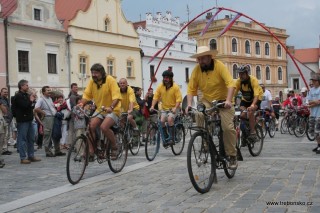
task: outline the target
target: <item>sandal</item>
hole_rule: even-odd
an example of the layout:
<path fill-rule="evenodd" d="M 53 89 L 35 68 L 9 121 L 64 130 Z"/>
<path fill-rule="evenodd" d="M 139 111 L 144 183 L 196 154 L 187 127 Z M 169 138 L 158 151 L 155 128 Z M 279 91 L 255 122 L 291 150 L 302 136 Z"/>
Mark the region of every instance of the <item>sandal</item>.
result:
<path fill-rule="evenodd" d="M 113 160 L 117 160 L 119 152 L 118 148 L 112 148 L 111 150 L 110 159 Z"/>

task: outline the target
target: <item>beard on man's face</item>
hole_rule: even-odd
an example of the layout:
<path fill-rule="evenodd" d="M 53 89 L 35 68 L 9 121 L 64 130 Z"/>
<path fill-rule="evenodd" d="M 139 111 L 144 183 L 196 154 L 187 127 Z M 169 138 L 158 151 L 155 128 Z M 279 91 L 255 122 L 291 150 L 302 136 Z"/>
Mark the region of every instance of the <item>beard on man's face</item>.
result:
<path fill-rule="evenodd" d="M 92 76 L 92 79 L 96 82 L 100 81 L 102 79 L 101 76 Z"/>
<path fill-rule="evenodd" d="M 209 63 L 209 65 L 205 64 L 200 64 L 201 69 L 204 70 L 209 70 L 211 67 Z"/>

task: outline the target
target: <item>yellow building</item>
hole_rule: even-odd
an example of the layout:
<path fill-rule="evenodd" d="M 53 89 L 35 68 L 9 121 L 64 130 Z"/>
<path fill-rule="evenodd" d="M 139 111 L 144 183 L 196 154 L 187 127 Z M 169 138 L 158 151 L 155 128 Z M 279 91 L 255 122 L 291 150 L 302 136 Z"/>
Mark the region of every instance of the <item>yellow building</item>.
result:
<path fill-rule="evenodd" d="M 69 0 L 56 0 L 56 10 L 59 20 L 63 21 L 68 34 L 67 40 L 70 56 L 69 66 L 71 82 L 77 82 L 80 90 L 86 86 L 91 75 L 90 68 L 94 63 L 101 63 L 105 68 L 108 74 L 112 75 L 118 80 L 121 78 L 127 78 L 129 85 L 142 87 L 142 82 L 141 61 L 138 35 L 134 29 L 133 24 L 127 21 L 122 12 L 120 0 L 89 0 L 85 1 Z"/>
<path fill-rule="evenodd" d="M 284 88 L 287 88 L 287 61 L 285 49 L 282 48 L 281 44 L 259 25 L 254 22 L 247 23 L 240 21 L 236 21 L 234 24 L 225 34 L 218 38 L 217 37 L 231 19 L 228 15 L 223 19 L 215 20 L 210 26 L 207 32 L 203 36 L 199 36 L 201 32 L 206 25 L 207 21 L 212 16 L 209 12 L 205 20 L 196 21 L 189 26 L 189 37 L 197 39 L 197 46 L 208 46 L 212 49 L 217 49 L 218 51 L 216 58 L 224 62 L 232 74 L 234 79 L 238 78 L 236 71 L 237 67 L 244 64 L 249 65 L 251 74 L 257 77 L 260 83 L 264 83 L 271 92 L 273 96 L 281 94 Z M 285 44 L 288 37 L 286 30 L 272 27 L 267 27 L 271 32 L 275 34 L 280 41 Z"/>

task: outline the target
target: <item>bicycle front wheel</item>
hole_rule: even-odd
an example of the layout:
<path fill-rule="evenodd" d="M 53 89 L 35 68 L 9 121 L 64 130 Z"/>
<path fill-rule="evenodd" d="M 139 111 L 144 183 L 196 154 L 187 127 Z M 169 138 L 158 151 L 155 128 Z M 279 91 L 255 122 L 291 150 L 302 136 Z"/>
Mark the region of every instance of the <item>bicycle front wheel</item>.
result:
<path fill-rule="evenodd" d="M 215 175 L 215 156 L 212 149 L 211 145 L 206 139 L 205 135 L 200 132 L 195 132 L 192 136 L 189 143 L 187 153 L 187 165 L 189 177 L 193 186 L 200 193 L 205 193 L 209 191 L 214 181 Z"/>
<path fill-rule="evenodd" d="M 296 123 L 297 121 L 295 130 L 294 132 L 294 135 L 297 137 L 301 137 L 305 135 L 307 127 L 307 119 L 302 117 L 298 117 L 300 118 L 297 118 Z"/>
<path fill-rule="evenodd" d="M 307 121 L 306 135 L 307 137 L 310 141 L 314 141 L 315 139 L 315 134 L 314 133 L 312 134 L 309 129 L 310 128 L 309 125 L 309 121 Z"/>
<path fill-rule="evenodd" d="M 156 156 L 160 146 L 160 135 L 158 130 L 157 127 L 152 125 L 147 134 L 147 138 L 145 144 L 145 151 L 146 157 L 149 161 L 153 161 Z"/>
<path fill-rule="evenodd" d="M 140 132 L 139 130 L 139 135 L 136 133 L 134 133 L 132 128 L 130 128 L 130 137 L 131 135 L 129 146 L 128 144 L 129 148 L 129 149 L 132 155 L 137 155 L 139 151 L 140 147 L 141 139 Z"/>
<path fill-rule="evenodd" d="M 89 151 L 87 138 L 83 135 L 77 137 L 71 145 L 68 151 L 67 160 L 66 170 L 68 179 L 71 184 L 77 184 L 81 179 L 82 178 L 88 163 L 88 159 Z"/>
<path fill-rule="evenodd" d="M 273 138 L 275 135 L 276 129 L 276 125 L 274 119 L 271 119 L 269 123 L 268 132 L 270 137 Z"/>
<path fill-rule="evenodd" d="M 283 118 L 281 122 L 280 130 L 281 134 L 284 134 L 288 132 L 288 119 L 287 118 Z"/>
<path fill-rule="evenodd" d="M 263 147 L 263 139 L 264 139 L 262 135 L 263 133 L 262 127 L 260 125 L 256 124 L 255 126 L 257 137 L 258 135 L 259 140 L 254 141 L 250 140 L 248 142 L 248 148 L 251 155 L 255 157 L 256 156 L 260 155 L 261 152 Z"/>
<path fill-rule="evenodd" d="M 117 173 L 121 171 L 124 167 L 126 163 L 128 153 L 128 149 L 127 145 L 123 139 L 123 133 L 121 132 L 117 132 L 119 133 L 115 133 L 116 141 L 119 151 L 116 159 L 114 160 L 111 159 L 111 147 L 109 143 L 108 148 L 108 154 L 109 158 L 108 159 L 108 163 L 109 167 L 112 172 Z"/>
<path fill-rule="evenodd" d="M 185 131 L 183 125 L 177 125 L 175 128 L 175 143 L 171 148 L 174 155 L 180 155 L 182 153 L 185 143 Z"/>

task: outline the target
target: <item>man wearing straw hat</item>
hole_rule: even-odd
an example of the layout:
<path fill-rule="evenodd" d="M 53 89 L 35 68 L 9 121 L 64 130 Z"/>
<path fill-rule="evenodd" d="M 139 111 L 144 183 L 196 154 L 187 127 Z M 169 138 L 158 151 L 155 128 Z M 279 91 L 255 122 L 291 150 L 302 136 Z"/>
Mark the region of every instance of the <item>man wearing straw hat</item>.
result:
<path fill-rule="evenodd" d="M 202 92 L 203 96 L 201 102 L 207 106 L 205 107 L 210 107 L 213 100 L 216 100 L 225 103 L 224 108 L 220 110 L 221 122 L 223 133 L 223 140 L 226 153 L 230 158 L 229 169 L 237 169 L 237 162 L 236 137 L 236 133 L 233 122 L 234 113 L 234 108 L 232 102 L 232 100 L 235 88 L 235 84 L 230 73 L 227 68 L 222 62 L 213 58 L 217 55 L 217 50 L 211 50 L 206 46 L 199 46 L 196 54 L 192 55 L 191 58 L 196 58 L 198 63 L 194 68 L 189 81 L 187 94 L 188 106 L 186 109 L 186 113 L 192 105 L 192 97 L 198 95 L 198 89 Z"/>

